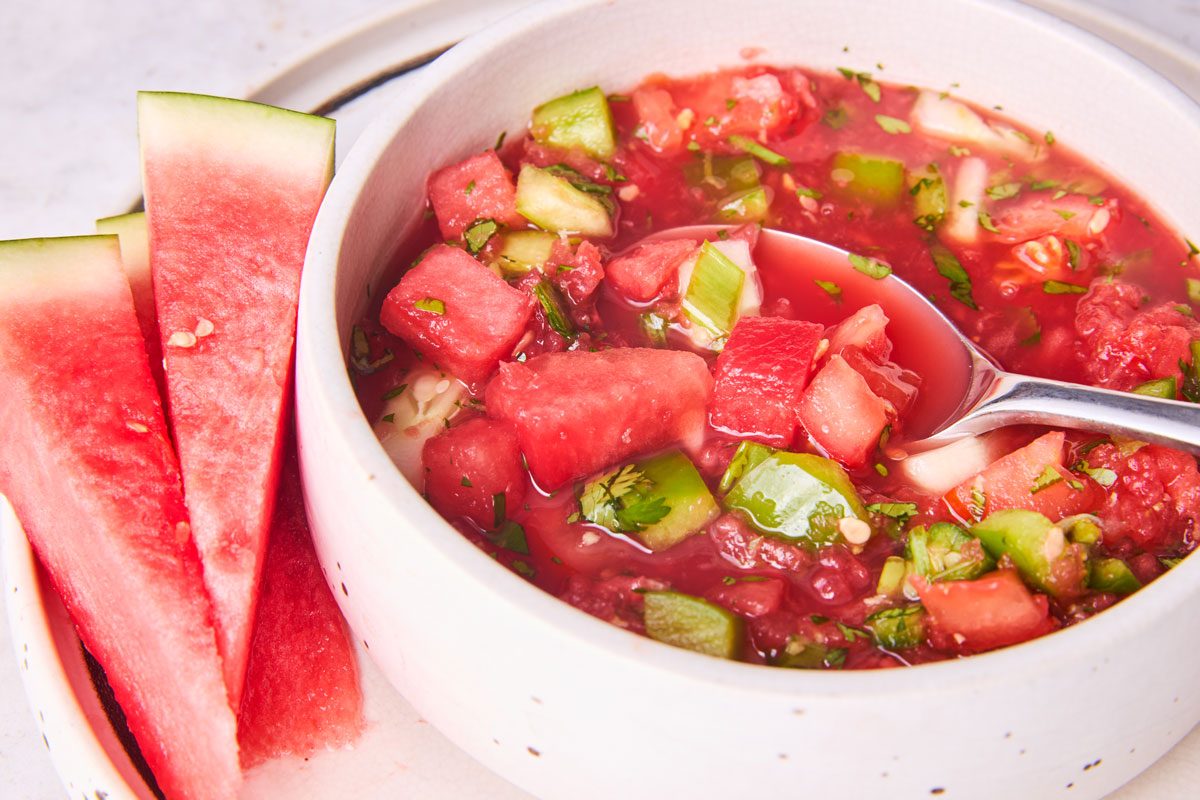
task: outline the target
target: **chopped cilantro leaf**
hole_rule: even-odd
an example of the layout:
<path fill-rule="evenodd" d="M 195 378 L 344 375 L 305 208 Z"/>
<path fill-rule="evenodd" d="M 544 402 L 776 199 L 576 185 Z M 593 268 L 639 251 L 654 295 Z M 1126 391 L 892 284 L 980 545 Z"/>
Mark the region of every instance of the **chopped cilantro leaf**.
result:
<path fill-rule="evenodd" d="M 1087 287 L 1065 282 L 1054 280 L 1048 280 L 1043 283 L 1043 292 L 1046 294 L 1058 295 L 1065 294 L 1082 294 L 1087 292 Z"/>
<path fill-rule="evenodd" d="M 867 510 L 874 513 L 894 519 L 903 524 L 918 514 L 918 508 L 915 503 L 907 502 L 902 503 L 892 502 L 885 502 L 871 504 L 867 506 Z"/>
<path fill-rule="evenodd" d="M 877 280 L 885 278 L 892 273 L 892 268 L 885 262 L 872 258 L 856 254 L 849 254 L 848 259 L 852 266 L 860 272 L 872 278 Z"/>
<path fill-rule="evenodd" d="M 646 526 L 656 523 L 671 511 L 662 496 L 649 494 L 654 484 L 633 464 L 629 464 L 608 472 L 588 482 L 583 488 L 579 497 L 581 517 L 614 532 L 641 532 Z"/>
<path fill-rule="evenodd" d="M 814 199 L 821 199 L 822 193 L 814 189 L 804 186 L 797 186 L 796 191 L 797 196 L 802 197 L 808 197 Z"/>
<path fill-rule="evenodd" d="M 382 400 L 387 401 L 393 399 L 403 393 L 408 387 L 409 384 L 405 383 L 391 389 L 383 395 Z"/>
<path fill-rule="evenodd" d="M 822 117 L 821 122 L 834 130 L 838 130 L 844 127 L 849 121 L 849 114 L 843 106 L 839 105 L 832 108 L 828 109 Z"/>
<path fill-rule="evenodd" d="M 1076 216 L 1076 212 L 1071 211 L 1063 209 L 1054 209 L 1055 213 L 1059 215 L 1063 220 L 1069 220 Z"/>
<path fill-rule="evenodd" d="M 979 225 L 986 230 L 993 233 L 999 233 L 999 230 L 995 226 L 990 215 L 986 211 L 982 211 L 978 212 Z"/>
<path fill-rule="evenodd" d="M 498 230 L 498 225 L 493 219 L 479 219 L 464 231 L 464 240 L 470 253 L 475 254 L 479 253 Z"/>
<path fill-rule="evenodd" d="M 1044 135 L 1044 139 L 1047 144 L 1048 145 L 1052 146 L 1056 144 L 1056 138 L 1052 131 L 1047 131 Z"/>
<path fill-rule="evenodd" d="M 875 115 L 876 123 L 886 132 L 893 135 L 900 134 L 907 134 L 911 133 L 911 127 L 908 122 L 897 118 L 880 114 Z"/>
<path fill-rule="evenodd" d="M 1047 179 L 1048 180 L 1037 180 L 1030 184 L 1030 189 L 1034 191 L 1040 191 L 1053 188 L 1057 188 L 1059 185 L 1059 181 Z"/>
<path fill-rule="evenodd" d="M 1073 271 L 1079 269 L 1081 263 L 1082 255 L 1080 246 L 1073 240 L 1068 239 L 1064 241 L 1068 252 L 1068 262 L 1070 267 Z"/>
<path fill-rule="evenodd" d="M 1016 196 L 1020 193 L 1022 186 L 1019 182 L 1010 182 L 990 187 L 986 191 L 987 195 L 992 199 L 999 200 L 1011 198 Z"/>
<path fill-rule="evenodd" d="M 733 135 L 728 138 L 728 142 L 735 147 L 772 166 L 786 167 L 790 165 L 789 159 L 769 149 L 753 139 L 739 135 Z"/>
<path fill-rule="evenodd" d="M 472 483 L 467 476 L 463 475 L 461 478 L 460 483 L 461 486 L 469 488 L 473 487 Z"/>
<path fill-rule="evenodd" d="M 1064 476 L 1053 466 L 1046 466 L 1042 473 L 1035 479 L 1031 488 L 1031 494 L 1035 494 L 1048 487 L 1064 480 Z"/>
<path fill-rule="evenodd" d="M 835 303 L 840 303 L 842 299 L 842 290 L 840 286 L 834 282 L 814 279 L 814 283 L 820 288 L 828 294 Z"/>
<path fill-rule="evenodd" d="M 443 301 L 437 298 L 431 297 L 425 297 L 414 301 L 413 305 L 416 309 L 438 315 L 445 315 L 445 305 Z"/>
<path fill-rule="evenodd" d="M 952 251 L 941 245 L 933 245 L 930 250 L 936 268 L 939 274 L 950 282 L 950 295 L 974 311 L 979 309 L 973 298 L 971 278 Z"/>
<path fill-rule="evenodd" d="M 464 194 L 469 195 L 473 192 L 476 186 L 476 182 L 472 179 L 467 185 L 464 190 Z"/>

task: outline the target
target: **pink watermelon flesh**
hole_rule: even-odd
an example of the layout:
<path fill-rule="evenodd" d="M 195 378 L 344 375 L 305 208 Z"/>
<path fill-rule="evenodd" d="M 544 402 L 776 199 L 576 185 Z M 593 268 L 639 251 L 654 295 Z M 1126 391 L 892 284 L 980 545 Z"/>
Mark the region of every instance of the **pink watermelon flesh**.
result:
<path fill-rule="evenodd" d="M 406 273 L 388 295 L 381 311 L 381 322 L 387 330 L 403 339 L 424 357 L 468 384 L 480 384 L 490 376 L 500 361 L 510 358 L 514 347 L 525 331 L 535 300 L 530 294 L 514 289 L 463 250 L 439 244 L 428 251 L 420 262 Z"/>
<path fill-rule="evenodd" d="M 839 355 L 833 355 L 814 377 L 802 397 L 799 408 L 799 419 L 810 436 L 831 457 L 852 468 L 864 465 L 875 448 L 888 419 L 885 403 L 871 391 L 865 379 Z"/>
<path fill-rule="evenodd" d="M 218 640 L 233 708 L 238 707 L 245 674 L 258 585 L 278 479 L 282 424 L 293 347 L 299 280 L 311 227 L 332 172 L 333 121 L 245 102 L 179 94 L 143 93 L 139 94 L 139 134 L 154 286 L 167 375 L 169 412 L 179 454 L 189 512 L 217 622 Z"/>
<path fill-rule="evenodd" d="M 458 238 L 475 220 L 492 219 L 498 223 L 514 227 L 525 227 L 525 219 L 516 211 L 515 186 L 512 178 L 494 151 L 489 150 L 441 170 L 430 176 L 428 188 L 430 198 L 442 235 L 449 239 Z"/>
<path fill-rule="evenodd" d="M 540 355 L 524 363 L 505 363 L 486 391 L 486 405 L 490 416 L 512 422 L 532 476 L 543 489 L 552 490 L 574 478 L 587 476 L 635 455 L 650 452 L 678 442 L 693 443 L 702 435 L 712 380 L 704 360 L 693 353 L 642 348 L 623 348 L 596 352 L 575 351 Z"/>
<path fill-rule="evenodd" d="M 710 418 L 713 427 L 778 447 L 790 447 L 795 434 L 799 401 L 808 379 L 814 355 L 823 332 L 822 325 L 774 317 L 745 317 L 738 321 L 724 349 L 717 360 Z"/>
<path fill-rule="evenodd" d="M 857 346 L 877 362 L 884 362 L 890 357 L 892 345 L 885 332 L 888 318 L 880 306 L 873 304 L 862 308 L 829 330 L 828 335 L 830 342 L 828 352 L 830 356 L 840 354 L 845 347 Z"/>
<path fill-rule="evenodd" d="M 234 716 L 230 711 L 201 567 L 189 530 L 178 465 L 169 438 L 115 238 L 103 237 L 0 243 L 0 380 L 6 399 L 0 406 L 0 489 L 10 500 L 87 648 L 102 665 L 126 720 L 161 788 L 169 798 L 234 798 L 240 782 Z"/>
<path fill-rule="evenodd" d="M 283 468 L 264 569 L 244 693 L 238 723 L 242 765 L 247 768 L 282 755 L 307 757 L 321 749 L 345 746 L 354 741 L 363 728 L 363 703 L 356 659 L 348 630 L 322 573 L 307 525 L 298 467 L 292 451 Z"/>
<path fill-rule="evenodd" d="M 484 530 L 496 528 L 503 519 L 498 513 L 496 495 L 504 494 L 504 517 L 520 509 L 525 497 L 527 482 L 515 429 L 507 422 L 482 418 L 475 418 L 447 430 L 426 442 L 423 452 L 423 464 L 425 468 L 425 493 L 430 503 L 444 516 L 451 519 L 465 517 Z"/>
<path fill-rule="evenodd" d="M 568 243 L 560 239 L 555 241 L 552 247 L 550 259 L 545 268 L 550 275 L 553 283 L 573 306 L 584 305 L 592 296 L 604 277 L 600 250 L 591 242 L 583 241 L 574 249 Z"/>
<path fill-rule="evenodd" d="M 669 240 L 641 245 L 633 251 L 610 262 L 605 273 L 610 286 L 628 299 L 638 302 L 647 302 L 655 298 L 676 275 L 682 262 L 697 249 L 696 242 L 689 240 Z"/>
<path fill-rule="evenodd" d="M 847 363 L 864 378 L 872 392 L 890 405 L 889 417 L 902 417 L 916 399 L 921 381 L 920 375 L 903 368 L 891 361 L 878 362 L 870 357 L 859 346 L 851 345 L 844 348 L 840 354 Z"/>

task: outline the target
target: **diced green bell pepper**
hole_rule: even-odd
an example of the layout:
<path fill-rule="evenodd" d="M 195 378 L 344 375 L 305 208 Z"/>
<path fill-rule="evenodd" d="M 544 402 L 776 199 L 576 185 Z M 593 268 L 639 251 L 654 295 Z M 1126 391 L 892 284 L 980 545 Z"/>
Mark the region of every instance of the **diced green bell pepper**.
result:
<path fill-rule="evenodd" d="M 1102 592 L 1124 595 L 1129 594 L 1141 588 L 1142 584 L 1125 562 L 1118 558 L 1104 558 L 1092 563 L 1089 580 L 1089 588 Z"/>
<path fill-rule="evenodd" d="M 901 597 L 904 591 L 904 586 L 908 573 L 908 564 L 903 557 L 891 556 L 886 559 L 877 582 L 876 593 L 888 597 Z"/>
<path fill-rule="evenodd" d="M 844 469 L 833 460 L 810 454 L 773 451 L 768 449 L 768 455 L 760 458 L 762 452 L 750 450 L 741 474 L 733 484 L 724 501 L 726 507 L 743 511 L 758 531 L 814 544 L 828 544 L 839 540 L 838 521 L 846 516 L 868 521 L 868 514 Z"/>
<path fill-rule="evenodd" d="M 958 526 L 950 523 L 938 522 L 927 528 L 922 525 L 909 531 L 906 552 L 914 573 L 921 575 L 933 582 L 952 580 L 971 580 L 995 568 L 995 561 L 974 537 Z"/>
<path fill-rule="evenodd" d="M 1138 394 L 1166 399 L 1175 399 L 1177 395 L 1177 385 L 1175 377 L 1168 377 L 1145 382 L 1133 388 L 1131 391 Z"/>
<path fill-rule="evenodd" d="M 787 645 L 771 659 L 772 666 L 797 669 L 836 669 L 841 667 L 844 663 L 847 652 L 845 648 L 831 648 L 825 645 L 811 641 L 804 637 L 796 635 L 789 638 Z"/>
<path fill-rule="evenodd" d="M 909 192 L 913 199 L 914 222 L 924 230 L 932 232 L 945 216 L 948 203 L 945 182 L 936 164 L 930 164 L 924 168 L 913 171 L 908 177 Z"/>
<path fill-rule="evenodd" d="M 674 646 L 713 656 L 732 659 L 737 656 L 742 636 L 742 620 L 727 610 L 700 598 L 672 591 L 652 591 L 644 594 L 644 617 L 646 632 L 653 639 Z"/>
<path fill-rule="evenodd" d="M 581 518 L 614 532 L 633 535 L 653 551 L 665 550 L 698 531 L 719 514 L 719 506 L 691 461 L 679 451 L 672 451 L 623 466 L 587 482 L 580 493 Z"/>
<path fill-rule="evenodd" d="M 895 205 L 903 195 L 905 184 L 905 168 L 902 162 L 890 158 L 843 151 L 835 154 L 832 165 L 832 173 L 837 191 L 841 196 L 865 201 L 878 206 Z"/>
<path fill-rule="evenodd" d="M 1082 563 L 1075 569 L 1070 569 L 1069 560 L 1086 559 L 1086 550 L 1080 545 L 1067 542 L 1062 528 L 1040 513 L 1019 509 L 1009 509 L 995 512 L 972 527 L 972 533 L 977 536 L 991 555 L 997 558 L 1007 554 L 1024 579 L 1037 588 L 1058 597 L 1073 596 L 1081 592 L 1087 575 Z"/>
<path fill-rule="evenodd" d="M 552 100 L 539 106 L 533 111 L 531 123 L 531 134 L 538 143 L 569 150 L 578 149 L 601 161 L 611 158 L 616 148 L 613 120 L 606 96 L 599 87 L 591 87 Z"/>
<path fill-rule="evenodd" d="M 889 650 L 900 650 L 916 646 L 924 642 L 926 637 L 926 612 L 920 604 L 915 604 L 882 610 L 870 615 L 867 619 L 867 626 L 871 631 L 877 645 Z"/>

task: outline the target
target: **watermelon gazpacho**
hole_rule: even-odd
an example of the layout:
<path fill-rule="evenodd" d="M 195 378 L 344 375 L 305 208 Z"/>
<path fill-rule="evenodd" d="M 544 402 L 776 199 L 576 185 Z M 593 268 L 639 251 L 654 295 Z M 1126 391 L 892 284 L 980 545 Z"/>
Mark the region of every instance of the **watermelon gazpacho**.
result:
<path fill-rule="evenodd" d="M 902 450 L 955 390 L 935 342 L 865 287 L 895 271 L 926 294 L 963 332 L 1010 370 L 1200 403 L 1200 249 L 1165 225 L 1140 198 L 1054 139 L 941 93 L 884 83 L 851 69 L 829 74 L 759 65 L 685 79 L 657 76 L 621 96 L 589 87 L 536 107 L 526 135 L 432 173 L 427 219 L 397 256 L 391 291 L 353 331 L 352 373 L 363 409 L 399 468 L 457 530 L 524 579 L 601 619 L 676 646 L 726 658 L 803 669 L 872 668 L 933 661 L 1013 645 L 1091 617 L 1171 568 L 1200 542 L 1200 471 L 1190 454 L 1123 438 L 1031 426 L 1009 428 L 911 457 Z M 847 250 L 837 281 L 804 279 L 757 236 L 761 226 L 793 231 Z M 713 226 L 700 233 L 661 231 L 698 223 Z"/>

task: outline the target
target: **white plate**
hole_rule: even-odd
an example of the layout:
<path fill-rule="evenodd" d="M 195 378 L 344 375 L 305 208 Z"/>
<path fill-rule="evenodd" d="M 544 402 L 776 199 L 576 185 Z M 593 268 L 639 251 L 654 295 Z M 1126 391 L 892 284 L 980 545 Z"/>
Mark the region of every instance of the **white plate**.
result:
<path fill-rule="evenodd" d="M 0 541 L 4 562 L 4 591 L 18 663 L 40 729 L 60 777 L 72 797 L 149 797 L 99 705 L 77 641 L 60 603 L 47 586 L 6 504 L 0 504 Z M 530 0 L 439 0 L 386 13 L 337 36 L 260 85 L 251 98 L 293 108 L 328 112 L 338 119 L 339 158 L 377 112 L 404 91 L 422 62 L 463 36 Z M 286 759 L 264 765 L 248 775 L 245 798 L 405 797 L 410 798 L 524 798 L 529 796 L 482 768 L 421 720 L 366 659 L 362 659 L 368 730 L 354 750 L 324 753 L 308 760 Z M 1200 99 L 1200 57 L 1112 14 L 1072 0 L 1032 0 L 1031 4 L 1046 8 L 1123 46 Z M 1200 779 L 1200 733 L 1195 732 L 1161 762 L 1110 800 L 1155 800 L 1187 797 Z"/>

